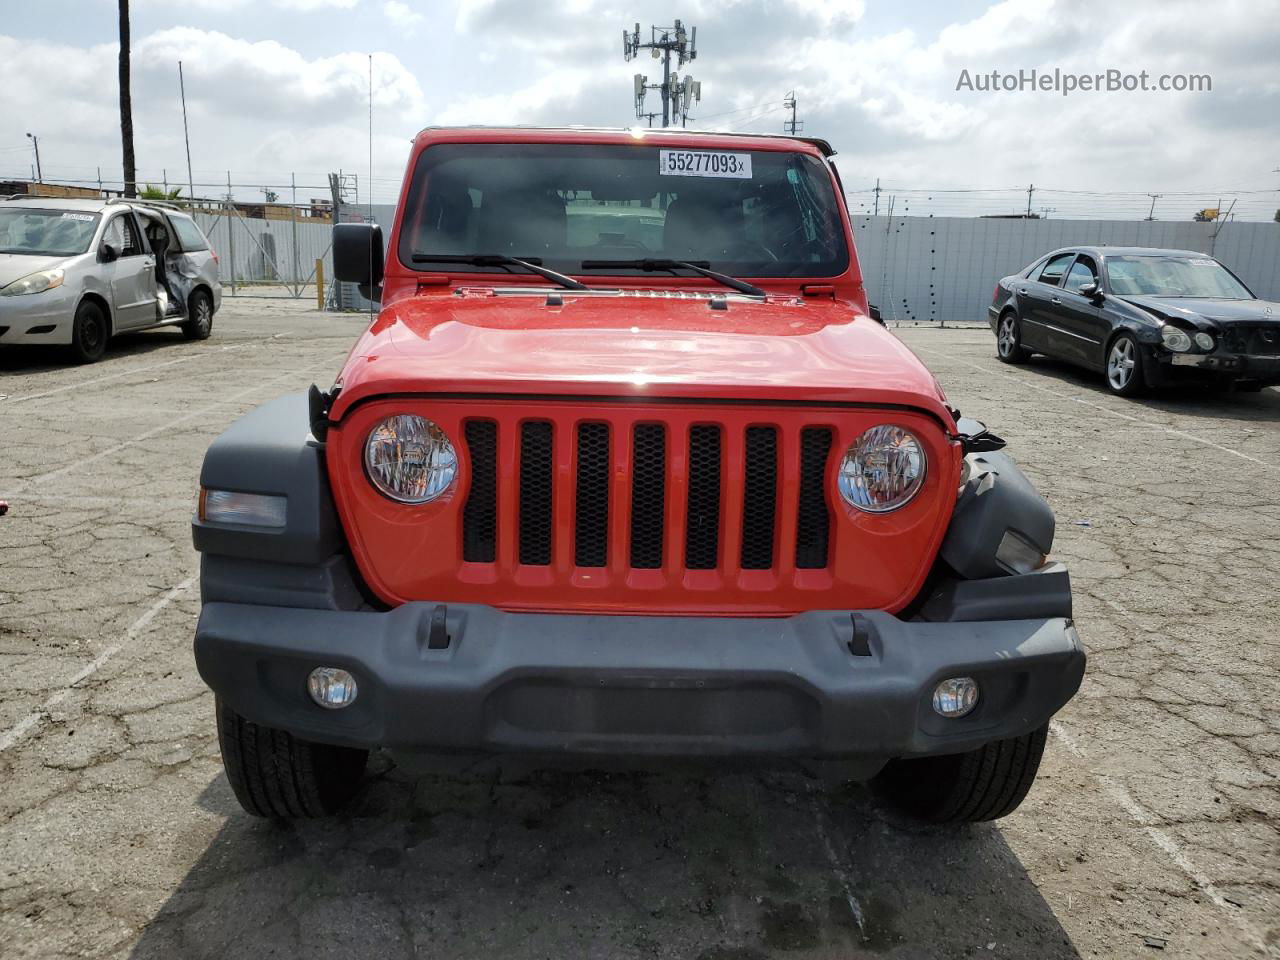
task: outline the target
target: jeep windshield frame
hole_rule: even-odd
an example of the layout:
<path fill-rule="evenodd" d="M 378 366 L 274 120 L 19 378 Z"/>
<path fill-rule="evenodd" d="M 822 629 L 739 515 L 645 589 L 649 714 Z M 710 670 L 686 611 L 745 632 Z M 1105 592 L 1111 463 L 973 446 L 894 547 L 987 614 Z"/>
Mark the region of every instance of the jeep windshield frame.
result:
<path fill-rule="evenodd" d="M 400 264 L 413 271 L 430 270 L 428 257 L 463 257 L 476 251 L 534 258 L 544 267 L 591 282 L 603 279 L 599 271 L 583 268 L 583 261 L 694 261 L 730 277 L 829 279 L 845 274 L 852 260 L 834 178 L 825 160 L 801 150 L 767 150 L 692 144 L 678 148 L 645 144 L 514 142 L 453 142 L 430 145 L 418 156 L 405 194 L 396 252 Z M 450 263 L 449 273 L 493 273 L 493 263 Z M 610 267 L 608 277 L 653 275 L 641 266 Z"/>

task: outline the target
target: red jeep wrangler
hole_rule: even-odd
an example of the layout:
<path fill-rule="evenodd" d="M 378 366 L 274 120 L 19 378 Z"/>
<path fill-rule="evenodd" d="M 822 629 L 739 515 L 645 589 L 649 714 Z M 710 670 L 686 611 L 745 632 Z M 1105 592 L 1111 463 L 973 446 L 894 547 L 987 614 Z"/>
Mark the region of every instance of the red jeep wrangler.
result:
<path fill-rule="evenodd" d="M 383 303 L 329 391 L 279 398 L 234 423 L 207 451 L 194 542 L 201 555 L 202 610 L 194 644 L 200 674 L 217 695 L 217 725 L 228 780 L 247 812 L 276 818 L 329 815 L 357 790 L 369 750 L 807 759 L 876 784 L 902 810 L 938 822 L 1002 817 L 1022 801 L 1038 768 L 1050 717 L 1076 693 L 1084 668 L 1066 569 L 1049 561 L 1054 516 L 988 432 L 950 408 L 930 371 L 870 314 L 839 180 L 823 140 L 656 131 L 429 129 L 416 137 L 386 253 L 377 225 L 335 226 L 335 272 Z"/>

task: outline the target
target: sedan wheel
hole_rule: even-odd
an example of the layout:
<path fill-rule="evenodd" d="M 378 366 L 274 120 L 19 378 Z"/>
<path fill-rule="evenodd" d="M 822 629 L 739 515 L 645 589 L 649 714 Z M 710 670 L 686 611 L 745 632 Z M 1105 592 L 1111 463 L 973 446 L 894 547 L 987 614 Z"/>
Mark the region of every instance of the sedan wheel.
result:
<path fill-rule="evenodd" d="M 1029 351 L 1022 347 L 1020 341 L 1020 330 L 1016 316 L 1012 313 L 1008 313 L 1000 318 L 997 328 L 997 349 L 998 357 L 1002 362 L 1013 364 L 1025 362 L 1029 356 Z"/>
<path fill-rule="evenodd" d="M 1107 356 L 1106 373 L 1108 385 L 1113 393 L 1123 396 L 1132 396 L 1140 392 L 1145 385 L 1142 366 L 1142 357 L 1137 342 L 1128 333 L 1122 333 L 1113 341 Z"/>

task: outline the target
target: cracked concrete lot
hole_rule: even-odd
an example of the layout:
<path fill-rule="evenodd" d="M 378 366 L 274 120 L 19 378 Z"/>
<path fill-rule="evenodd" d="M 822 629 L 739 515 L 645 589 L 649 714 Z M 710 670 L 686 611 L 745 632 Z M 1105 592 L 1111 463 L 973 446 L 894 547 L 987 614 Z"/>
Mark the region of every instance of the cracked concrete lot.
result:
<path fill-rule="evenodd" d="M 861 787 L 825 790 L 796 772 L 534 772 L 501 762 L 417 776 L 376 756 L 370 784 L 344 818 L 282 827 L 250 818 L 238 809 L 218 762 L 211 702 L 191 659 L 199 588 L 188 526 L 203 449 L 232 419 L 273 396 L 331 380 L 364 318 L 316 314 L 305 303 L 228 298 L 205 344 L 162 330 L 121 341 L 94 367 L 69 367 L 47 354 L 0 355 L 0 496 L 13 504 L 0 526 L 0 947 L 4 958 L 423 957 L 919 958 L 1280 957 L 1280 645 L 1276 633 L 1280 565 L 1280 394 L 1200 395 L 1129 402 L 1107 396 L 1099 380 L 1046 361 L 1014 369 L 997 363 L 987 330 L 900 330 L 941 379 L 954 403 L 998 432 L 1059 514 L 1056 555 L 1072 566 L 1080 630 L 1092 658 L 1082 692 L 1056 720 L 1038 783 L 1017 814 L 996 824 L 943 832 L 919 828 L 886 814 Z"/>

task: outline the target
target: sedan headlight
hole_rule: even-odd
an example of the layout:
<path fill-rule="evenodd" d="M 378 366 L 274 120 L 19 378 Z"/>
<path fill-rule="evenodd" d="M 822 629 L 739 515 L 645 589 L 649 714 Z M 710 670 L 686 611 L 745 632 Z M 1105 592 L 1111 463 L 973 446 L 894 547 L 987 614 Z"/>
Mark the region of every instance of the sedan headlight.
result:
<path fill-rule="evenodd" d="M 901 427 L 886 424 L 869 428 L 848 448 L 841 462 L 837 480 L 839 492 L 847 504 L 862 511 L 877 513 L 893 511 L 905 505 L 916 495 L 923 484 L 927 463 L 923 446 L 911 432 Z"/>
<path fill-rule="evenodd" d="M 1209 333 L 1203 332 L 1197 332 L 1194 337 L 1196 345 L 1203 351 L 1210 352 L 1214 349 L 1214 339 Z"/>
<path fill-rule="evenodd" d="M 428 419 L 415 415 L 396 415 L 384 419 L 371 430 L 365 446 L 364 459 L 366 471 L 372 484 L 383 494 L 401 503 L 420 504 L 435 500 L 451 486 L 457 471 L 457 455 L 452 443 L 438 425 Z"/>
<path fill-rule="evenodd" d="M 61 286 L 64 280 L 64 271 L 61 267 L 30 274 L 12 282 L 0 289 L 0 295 L 7 296 L 17 296 L 39 293 Z"/>
<path fill-rule="evenodd" d="M 1188 352 L 1192 346 L 1191 337 L 1184 331 L 1175 327 L 1166 325 L 1161 330 L 1162 339 L 1165 347 L 1174 352 Z"/>

